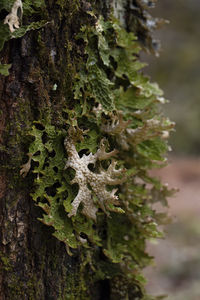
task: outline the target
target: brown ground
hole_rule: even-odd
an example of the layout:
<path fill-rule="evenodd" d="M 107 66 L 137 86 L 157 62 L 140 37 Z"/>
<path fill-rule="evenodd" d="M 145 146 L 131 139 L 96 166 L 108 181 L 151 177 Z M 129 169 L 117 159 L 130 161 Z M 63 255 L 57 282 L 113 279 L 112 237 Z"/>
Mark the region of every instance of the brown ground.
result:
<path fill-rule="evenodd" d="M 149 252 L 155 257 L 155 263 L 156 267 L 149 267 L 146 271 L 146 275 L 149 279 L 147 287 L 151 294 L 168 294 L 168 300 L 200 300 L 200 212 L 200 159 L 180 159 L 172 158 L 168 166 L 162 170 L 156 171 L 156 175 L 160 177 L 164 183 L 168 183 L 170 187 L 178 188 L 179 192 L 171 199 L 169 199 L 169 209 L 170 213 L 173 217 L 173 223 L 167 227 L 166 240 L 160 240 L 157 244 L 149 243 Z"/>

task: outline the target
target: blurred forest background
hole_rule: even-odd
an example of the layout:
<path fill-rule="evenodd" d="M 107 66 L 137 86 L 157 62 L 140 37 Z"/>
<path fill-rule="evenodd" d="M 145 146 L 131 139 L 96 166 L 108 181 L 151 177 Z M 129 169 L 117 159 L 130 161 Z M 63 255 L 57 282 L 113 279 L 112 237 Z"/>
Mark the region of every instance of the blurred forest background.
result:
<path fill-rule="evenodd" d="M 170 141 L 173 150 L 169 158 L 169 166 L 156 173 L 165 182 L 169 183 L 170 187 L 177 187 L 180 191 L 169 201 L 170 213 L 173 223 L 167 226 L 166 231 L 166 239 L 159 241 L 155 246 L 152 241 L 149 246 L 150 251 L 156 260 L 156 267 L 150 267 L 145 271 L 149 280 L 147 287 L 150 293 L 155 295 L 162 294 L 168 294 L 167 300 L 200 300 L 200 224 L 199 220 L 200 210 L 200 40 L 199 36 L 200 20 L 200 0 L 159 0 L 155 8 L 150 12 L 156 17 L 161 17 L 170 21 L 170 23 L 164 26 L 154 34 L 156 39 L 160 39 L 162 47 L 160 57 L 156 58 L 149 55 L 144 54 L 141 60 L 149 62 L 149 66 L 145 70 L 151 77 L 152 81 L 156 81 L 164 91 L 166 98 L 170 100 L 169 104 L 165 105 L 165 113 L 172 120 L 176 122 L 176 132 L 172 134 Z"/>
<path fill-rule="evenodd" d="M 200 151 L 199 125 L 200 123 L 200 72 L 200 37 L 199 33 L 200 21 L 200 0 L 159 0 L 155 8 L 151 10 L 152 14 L 157 17 L 161 16 L 164 19 L 169 20 L 169 24 L 165 25 L 155 33 L 155 38 L 161 40 L 161 50 L 159 58 L 151 57 L 144 58 L 149 61 L 149 66 L 146 70 L 151 76 L 153 80 L 158 82 L 164 91 L 167 99 L 170 99 L 170 104 L 166 106 L 166 112 L 176 123 L 176 134 L 172 135 L 171 142 L 173 146 L 173 153 L 177 155 L 199 155 Z"/>

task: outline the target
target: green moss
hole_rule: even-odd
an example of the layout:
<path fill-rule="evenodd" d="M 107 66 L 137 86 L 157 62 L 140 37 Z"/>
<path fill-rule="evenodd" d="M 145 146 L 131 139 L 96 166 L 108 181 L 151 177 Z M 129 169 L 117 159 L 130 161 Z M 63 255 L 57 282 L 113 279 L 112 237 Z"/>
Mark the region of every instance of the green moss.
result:
<path fill-rule="evenodd" d="M 0 258 L 2 269 L 6 271 L 10 271 L 12 268 L 11 262 L 9 257 L 1 252 L 0 253 Z"/>
<path fill-rule="evenodd" d="M 2 269 L 4 272 L 9 274 L 8 288 L 7 291 L 9 299 L 15 298 L 16 299 L 25 299 L 25 292 L 23 283 L 20 281 L 19 280 L 18 276 L 15 274 L 14 269 L 12 262 L 12 259 L 10 258 L 6 255 L 2 253 L 0 253 L 0 257 L 1 265 Z M 35 298 L 31 298 L 29 299 L 33 299 Z"/>

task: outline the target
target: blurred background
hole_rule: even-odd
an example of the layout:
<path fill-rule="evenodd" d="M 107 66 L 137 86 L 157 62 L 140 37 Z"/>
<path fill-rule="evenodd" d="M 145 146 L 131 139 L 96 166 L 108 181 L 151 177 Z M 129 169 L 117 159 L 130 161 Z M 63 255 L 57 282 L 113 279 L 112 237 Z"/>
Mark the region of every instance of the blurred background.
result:
<path fill-rule="evenodd" d="M 180 190 L 172 199 L 169 199 L 170 214 L 174 222 L 166 227 L 166 239 L 158 241 L 155 245 L 152 240 L 148 247 L 151 253 L 155 258 L 155 267 L 147 268 L 146 273 L 148 280 L 147 288 L 152 295 L 168 294 L 167 300 L 200 300 L 200 36 L 199 32 L 200 26 L 200 0 L 159 0 L 155 9 L 151 10 L 152 15 L 166 19 L 171 22 L 164 26 L 154 34 L 155 38 L 160 39 L 162 48 L 159 58 L 143 54 L 142 60 L 148 62 L 149 66 L 144 71 L 149 74 L 152 80 L 158 82 L 160 86 L 165 92 L 165 97 L 170 100 L 169 104 L 165 105 L 165 115 L 169 116 L 171 120 L 176 121 L 176 132 L 172 134 L 170 142 L 173 150 L 169 157 L 169 165 L 161 171 L 157 172 L 157 176 L 162 178 L 163 182 L 168 182 L 170 187 L 174 187 Z"/>

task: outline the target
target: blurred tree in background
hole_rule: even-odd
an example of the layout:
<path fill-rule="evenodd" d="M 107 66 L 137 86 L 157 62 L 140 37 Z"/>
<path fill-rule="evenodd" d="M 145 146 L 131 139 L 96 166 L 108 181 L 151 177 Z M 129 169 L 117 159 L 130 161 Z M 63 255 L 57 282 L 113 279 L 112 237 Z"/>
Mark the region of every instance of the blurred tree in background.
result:
<path fill-rule="evenodd" d="M 168 295 L 167 300 L 196 300 L 200 299 L 200 291 L 199 287 L 200 273 L 200 260 L 199 256 L 200 242 L 199 236 L 200 230 L 199 217 L 200 211 L 199 194 L 200 166 L 199 161 L 200 143 L 199 134 L 200 104 L 199 83 L 200 79 L 199 72 L 200 63 L 199 56 L 200 49 L 199 28 L 200 0 L 192 0 L 188 1 L 184 0 L 163 0 L 158 2 L 156 9 L 152 12 L 157 16 L 161 16 L 169 21 L 169 23 L 156 32 L 155 38 L 160 39 L 162 47 L 160 57 L 157 58 L 144 55 L 143 60 L 148 62 L 150 66 L 145 69 L 153 79 L 158 82 L 164 91 L 166 96 L 170 101 L 168 105 L 165 105 L 166 114 L 176 122 L 176 131 L 171 137 L 172 153 L 175 157 L 171 159 L 172 163 L 158 174 L 163 180 L 169 183 L 169 186 L 178 187 L 179 191 L 170 203 L 170 210 L 173 217 L 173 222 L 167 228 L 167 237 L 157 245 L 151 245 L 151 251 L 155 254 L 157 267 L 151 269 L 148 276 L 149 280 L 149 291 L 153 294 L 165 293 Z"/>
<path fill-rule="evenodd" d="M 199 71 L 200 65 L 199 54 L 200 50 L 199 25 L 200 1 L 196 0 L 184 1 L 186 0 L 163 0 L 158 2 L 156 9 L 152 12 L 157 16 L 161 16 L 171 22 L 167 25 L 162 27 L 156 34 L 156 38 L 160 39 L 162 47 L 160 58 L 149 56 L 145 57 L 145 61 L 149 61 L 149 66 L 147 69 L 153 80 L 158 82 L 165 92 L 166 97 L 170 99 L 170 103 L 165 106 L 167 113 L 176 123 L 176 133 L 171 136 L 171 144 L 176 155 L 197 155 L 200 150 L 199 128 L 200 110 L 200 95 L 199 91 L 200 81 Z"/>

